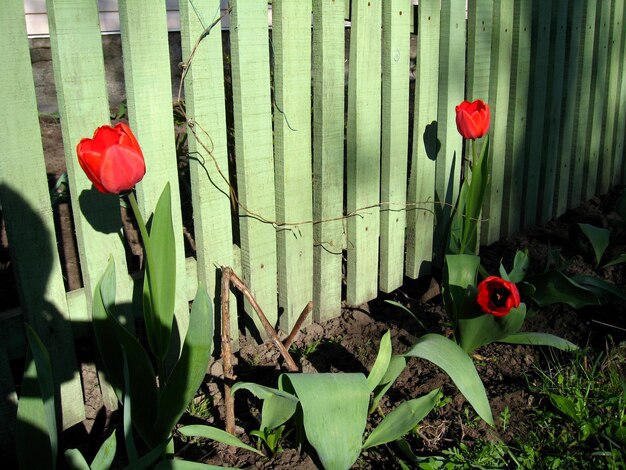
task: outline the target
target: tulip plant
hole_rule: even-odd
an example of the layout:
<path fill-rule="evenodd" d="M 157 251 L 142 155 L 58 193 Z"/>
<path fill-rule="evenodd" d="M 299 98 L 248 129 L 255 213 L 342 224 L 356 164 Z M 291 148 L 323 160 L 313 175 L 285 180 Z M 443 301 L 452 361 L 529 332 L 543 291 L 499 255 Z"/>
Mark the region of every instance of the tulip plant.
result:
<path fill-rule="evenodd" d="M 142 309 L 148 348 L 137 338 L 129 325 L 121 322 L 116 314 L 115 293 L 116 284 L 114 263 L 111 259 L 95 289 L 93 300 L 93 324 L 98 350 L 108 378 L 124 408 L 124 433 L 127 453 L 131 464 L 141 468 L 151 465 L 165 453 L 173 454 L 172 431 L 202 382 L 208 366 L 213 338 L 213 320 L 210 300 L 204 288 L 200 285 L 192 306 L 188 329 L 180 354 L 174 351 L 175 362 L 166 359 L 179 338 L 174 338 L 175 266 L 176 259 L 169 183 L 164 189 L 158 201 L 149 232 L 139 210 L 132 189 L 144 176 L 146 169 L 142 151 L 137 140 L 127 125 L 120 123 L 114 127 L 104 126 L 97 129 L 92 139 L 82 139 L 77 146 L 78 161 L 95 188 L 101 192 L 126 196 L 137 220 L 144 247 L 145 271 L 143 281 Z M 210 428 L 212 438 L 249 448 L 235 438 L 218 429 Z M 139 459 L 134 441 L 133 428 L 151 451 Z"/>

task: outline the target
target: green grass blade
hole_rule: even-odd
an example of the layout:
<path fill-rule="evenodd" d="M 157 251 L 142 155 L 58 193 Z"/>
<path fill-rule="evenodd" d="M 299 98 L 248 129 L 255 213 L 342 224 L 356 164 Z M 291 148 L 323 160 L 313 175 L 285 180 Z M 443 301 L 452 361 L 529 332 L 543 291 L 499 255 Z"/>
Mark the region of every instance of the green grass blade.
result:
<path fill-rule="evenodd" d="M 108 470 L 111 466 L 115 457 L 116 453 L 116 436 L 114 431 L 105 441 L 102 445 L 98 451 L 91 464 L 91 470 Z"/>
<path fill-rule="evenodd" d="M 116 391 L 119 401 L 123 400 L 124 383 L 122 345 L 126 351 L 129 363 L 131 388 L 130 393 L 133 398 L 132 420 L 135 427 L 146 443 L 151 447 L 156 445 L 160 442 L 155 436 L 153 425 L 157 409 L 157 399 L 156 378 L 152 364 L 148 355 L 139 342 L 129 331 L 120 324 L 112 313 L 115 297 L 115 269 L 113 260 L 111 259 L 94 292 L 93 309 L 93 321 L 94 333 L 100 357 L 109 380 Z"/>
<path fill-rule="evenodd" d="M 67 449 L 64 453 L 65 459 L 69 468 L 72 470 L 91 470 L 91 468 L 88 464 L 83 456 L 78 449 Z M 95 466 L 93 470 L 97 470 Z"/>
<path fill-rule="evenodd" d="M 159 439 L 165 439 L 171 432 L 197 391 L 205 377 L 209 362 L 213 340 L 213 326 L 212 303 L 209 298 L 204 287 L 199 287 L 192 307 L 188 331 L 183 346 L 180 358 L 176 363 L 162 390 L 158 407 L 158 414 L 154 427 Z"/>
<path fill-rule="evenodd" d="M 232 446 L 248 450 L 263 456 L 262 452 L 244 443 L 239 439 L 223 430 L 214 427 L 203 425 L 188 425 L 178 429 L 179 432 L 185 436 L 192 437 L 200 437 L 209 439 Z"/>
<path fill-rule="evenodd" d="M 550 346 L 565 351 L 573 351 L 578 349 L 578 346 L 564 339 L 551 334 L 538 332 L 526 332 L 524 333 L 518 333 L 499 340 L 500 342 L 512 344 L 519 344 L 543 346 Z"/>
<path fill-rule="evenodd" d="M 367 378 L 367 383 L 370 391 L 373 391 L 380 383 L 388 369 L 392 354 L 392 348 L 390 334 L 388 330 L 383 336 L 381 340 L 377 357 Z"/>
<path fill-rule="evenodd" d="M 435 334 L 427 334 L 418 339 L 416 343 L 403 355 L 407 357 L 419 357 L 435 364 L 446 372 L 477 413 L 484 421 L 493 426 L 493 418 L 484 386 L 470 357 L 453 341 L 443 336 Z"/>
<path fill-rule="evenodd" d="M 365 449 L 387 443 L 399 439 L 415 427 L 434 407 L 438 401 L 439 389 L 435 389 L 425 396 L 403 402 L 385 417 L 382 421 L 371 433 L 363 445 L 363 449 Z"/>
<path fill-rule="evenodd" d="M 245 389 L 264 401 L 262 411 L 261 430 L 268 429 L 274 429 L 283 424 L 294 415 L 299 401 L 296 397 L 286 392 L 257 384 L 245 382 L 241 382 L 235 384 L 232 388 L 232 394 L 241 389 Z"/>
<path fill-rule="evenodd" d="M 283 374 L 279 380 L 289 381 L 300 401 L 302 408 L 304 428 L 308 442 L 314 447 L 321 462 L 326 470 L 341 470 L 350 468 L 357 459 L 361 451 L 362 441 L 367 419 L 370 391 L 365 375 L 358 373 L 324 373 L 320 374 Z"/>
<path fill-rule="evenodd" d="M 51 457 L 56 466 L 56 461 L 58 450 L 58 434 L 54 379 L 49 354 L 39 337 L 29 324 L 25 323 L 25 330 L 28 342 L 36 367 L 36 375 L 46 420 L 46 426 L 50 443 Z"/>

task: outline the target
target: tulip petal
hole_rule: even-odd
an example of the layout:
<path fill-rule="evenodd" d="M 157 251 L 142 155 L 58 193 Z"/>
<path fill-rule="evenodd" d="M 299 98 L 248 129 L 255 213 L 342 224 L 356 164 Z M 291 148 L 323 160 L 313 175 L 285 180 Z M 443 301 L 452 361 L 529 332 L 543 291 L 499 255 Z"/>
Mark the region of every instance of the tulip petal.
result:
<path fill-rule="evenodd" d="M 130 147 L 119 145 L 113 145 L 106 150 L 102 159 L 102 165 L 100 169 L 100 181 L 107 192 L 118 194 L 130 190 L 142 179 L 145 174 L 146 169 L 143 155 Z"/>
<path fill-rule="evenodd" d="M 102 158 L 100 153 L 92 150 L 92 139 L 82 139 L 77 148 L 78 160 L 81 167 L 89 179 L 100 192 L 107 193 L 106 189 L 102 186 L 99 175 L 102 164 Z"/>
<path fill-rule="evenodd" d="M 108 147 L 115 145 L 119 142 L 120 133 L 115 129 L 109 126 L 100 126 L 95 132 L 92 141 L 92 151 L 100 153 L 104 153 Z"/>
<path fill-rule="evenodd" d="M 140 146 L 136 138 L 128 126 L 124 123 L 120 122 L 115 126 L 115 130 L 118 132 L 119 136 L 118 144 L 130 147 L 137 151 L 141 152 Z"/>

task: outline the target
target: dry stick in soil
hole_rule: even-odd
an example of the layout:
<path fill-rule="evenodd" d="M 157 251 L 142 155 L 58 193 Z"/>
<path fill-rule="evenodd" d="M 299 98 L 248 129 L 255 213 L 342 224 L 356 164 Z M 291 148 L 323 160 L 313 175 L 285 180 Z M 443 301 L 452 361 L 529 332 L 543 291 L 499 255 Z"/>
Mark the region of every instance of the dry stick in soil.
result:
<path fill-rule="evenodd" d="M 303 310 L 288 337 L 283 342 L 284 347 L 288 350 L 297 337 L 298 334 L 304 322 L 313 309 L 314 305 L 312 301 L 309 301 Z"/>
<path fill-rule="evenodd" d="M 226 431 L 231 434 L 235 433 L 234 397 L 231 392 L 231 386 L 235 379 L 232 362 L 232 353 L 230 333 L 230 315 L 229 310 L 230 288 L 230 282 L 232 269 L 228 267 L 222 268 L 221 289 L 221 333 L 222 355 L 224 374 L 224 394 Z"/>

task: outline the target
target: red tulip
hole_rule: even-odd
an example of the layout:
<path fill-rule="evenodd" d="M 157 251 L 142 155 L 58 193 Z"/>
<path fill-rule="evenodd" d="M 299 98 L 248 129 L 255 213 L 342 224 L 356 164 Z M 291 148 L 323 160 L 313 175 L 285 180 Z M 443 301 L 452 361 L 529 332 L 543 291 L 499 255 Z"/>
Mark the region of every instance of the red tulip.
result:
<path fill-rule="evenodd" d="M 142 179 L 146 171 L 145 162 L 140 146 L 129 127 L 122 122 L 113 127 L 107 125 L 97 128 L 92 139 L 83 138 L 77 146 L 78 161 L 89 179 L 100 192 L 117 194 L 129 191 Z"/>
<path fill-rule="evenodd" d="M 489 131 L 490 121 L 490 109 L 488 105 L 481 100 L 477 100 L 473 102 L 463 101 L 460 105 L 456 106 L 456 122 L 459 133 L 466 139 L 475 139 L 483 137 Z"/>
<path fill-rule="evenodd" d="M 515 284 L 495 276 L 490 276 L 478 284 L 477 303 L 485 313 L 500 317 L 507 315 L 511 309 L 519 307 L 520 303 L 520 297 L 519 292 Z"/>

